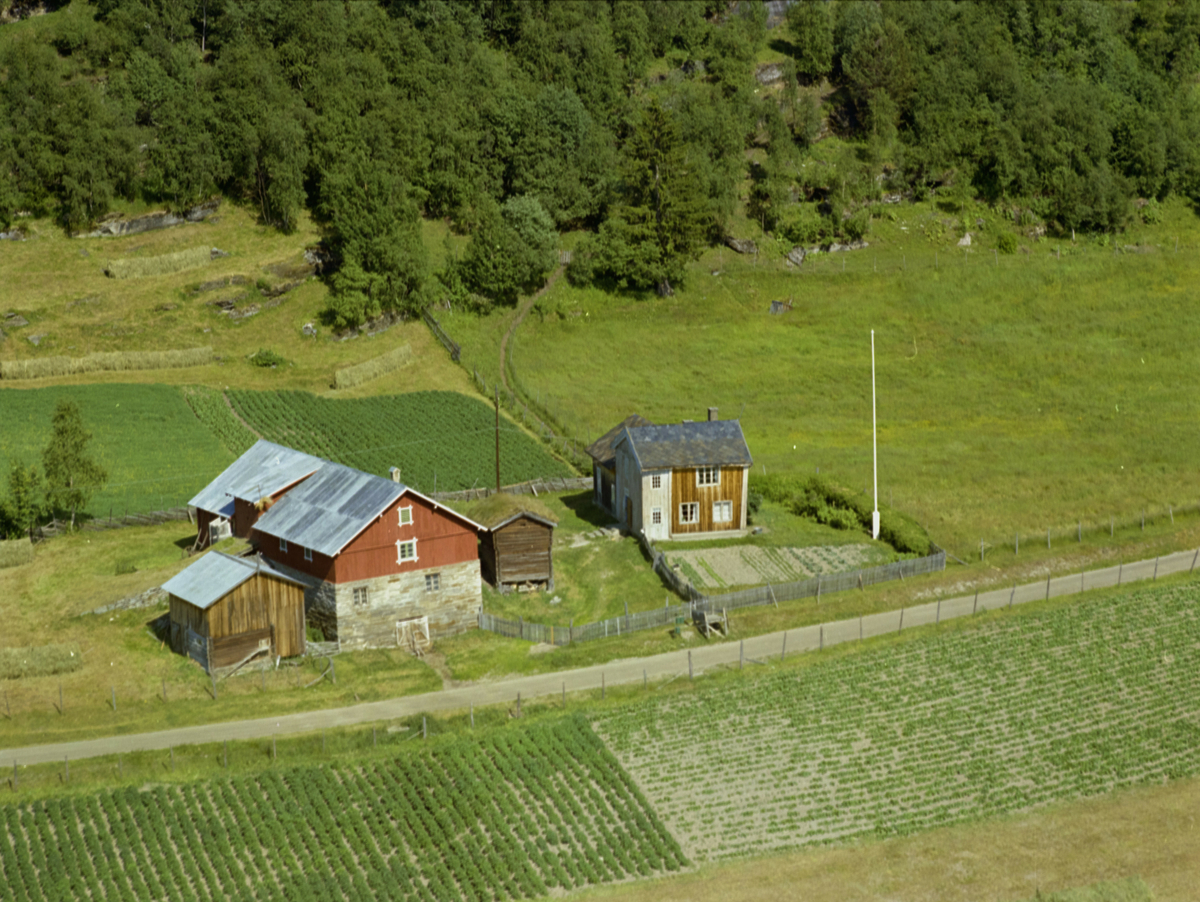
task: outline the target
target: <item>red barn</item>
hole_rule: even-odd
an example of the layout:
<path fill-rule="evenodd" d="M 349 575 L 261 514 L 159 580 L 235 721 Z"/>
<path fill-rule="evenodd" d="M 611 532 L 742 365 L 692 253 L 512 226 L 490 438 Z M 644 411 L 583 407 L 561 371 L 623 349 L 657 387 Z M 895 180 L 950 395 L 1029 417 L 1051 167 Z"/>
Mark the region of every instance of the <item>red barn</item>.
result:
<path fill-rule="evenodd" d="M 347 650 L 407 644 L 418 636 L 426 640 L 463 631 L 475 625 L 482 604 L 477 535 L 481 527 L 473 521 L 402 484 L 325 461 L 318 471 L 286 492 L 256 520 L 250 539 L 284 572 L 305 583 L 307 620 Z"/>

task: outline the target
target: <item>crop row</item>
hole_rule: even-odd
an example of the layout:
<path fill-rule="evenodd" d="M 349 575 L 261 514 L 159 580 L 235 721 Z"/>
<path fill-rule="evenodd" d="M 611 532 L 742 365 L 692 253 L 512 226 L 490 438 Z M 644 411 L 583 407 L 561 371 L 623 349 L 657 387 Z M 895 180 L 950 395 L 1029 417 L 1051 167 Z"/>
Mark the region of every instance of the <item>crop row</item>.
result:
<path fill-rule="evenodd" d="M 677 869 L 685 862 L 680 849 L 627 774 L 580 717 L 497 733 L 478 742 L 459 740 L 390 761 L 353 767 L 278 770 L 231 780 L 115 791 L 0 808 L 0 884 L 13 902 L 54 899 L 169 900 L 252 898 L 267 900 L 365 899 L 496 900 L 527 897 Z"/>
<path fill-rule="evenodd" d="M 495 472 L 495 425 L 493 412 L 481 401 L 453 392 L 426 392 L 357 399 L 328 399 L 297 391 L 264 392 L 232 391 L 227 394 L 238 413 L 262 435 L 271 441 L 383 476 L 394 466 L 400 468 L 403 481 L 423 491 L 455 490 L 492 484 Z M 547 476 L 570 475 L 566 467 L 549 455 L 543 446 L 506 420 L 501 427 L 501 480 L 507 484 Z"/>
<path fill-rule="evenodd" d="M 1059 800 L 1092 796 L 1117 788 L 1200 773 L 1200 748 L 1194 723 L 1200 712 L 1200 619 L 1195 608 L 1195 586 L 1130 593 L 952 631 L 684 696 L 653 701 L 604 714 L 595 727 L 645 791 L 690 856 L 711 858 L 875 835 L 901 834 L 970 818 L 994 816 Z M 719 762 L 719 780 L 712 780 L 714 762 Z"/>
<path fill-rule="evenodd" d="M 197 417 L 221 443 L 226 448 L 235 455 L 241 455 L 253 445 L 258 438 L 234 414 L 220 391 L 202 386 L 190 386 L 183 389 L 185 399 Z"/>

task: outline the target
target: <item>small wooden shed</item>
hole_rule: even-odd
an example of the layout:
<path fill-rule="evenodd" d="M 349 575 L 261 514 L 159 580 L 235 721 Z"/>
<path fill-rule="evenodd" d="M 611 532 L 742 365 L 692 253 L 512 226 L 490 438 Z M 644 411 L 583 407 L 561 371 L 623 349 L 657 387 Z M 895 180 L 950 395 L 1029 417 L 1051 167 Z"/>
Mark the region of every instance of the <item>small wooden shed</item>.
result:
<path fill-rule="evenodd" d="M 286 657 L 302 654 L 305 649 L 304 585 L 275 568 L 262 557 L 240 558 L 213 551 L 162 585 L 169 596 L 170 641 L 173 651 L 195 658 L 209 673 L 219 673 L 239 666 L 259 654 Z"/>
<path fill-rule="evenodd" d="M 528 585 L 553 591 L 554 579 L 552 552 L 553 531 L 558 521 L 545 504 L 531 496 L 497 493 L 473 506 L 468 515 L 485 528 L 480 535 L 480 559 L 483 576 L 502 592 Z"/>

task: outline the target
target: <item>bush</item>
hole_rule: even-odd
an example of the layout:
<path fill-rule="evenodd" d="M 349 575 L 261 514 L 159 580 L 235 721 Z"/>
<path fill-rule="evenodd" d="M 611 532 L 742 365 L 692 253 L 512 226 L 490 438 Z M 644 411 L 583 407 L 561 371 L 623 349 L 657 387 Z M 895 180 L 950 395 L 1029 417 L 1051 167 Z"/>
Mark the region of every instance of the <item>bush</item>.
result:
<path fill-rule="evenodd" d="M 793 246 L 800 245 L 808 246 L 819 243 L 825 235 L 828 222 L 816 210 L 814 205 L 801 203 L 787 206 L 780 216 L 775 229 L 776 236 Z"/>
<path fill-rule="evenodd" d="M 249 357 L 250 362 L 254 365 L 260 367 L 276 367 L 285 364 L 286 360 L 280 355 L 275 352 L 268 349 L 261 349 Z"/>
<path fill-rule="evenodd" d="M 1009 255 L 1017 253 L 1018 248 L 1018 241 L 1017 236 L 1009 232 L 1000 233 L 997 244 L 999 252 Z"/>
<path fill-rule="evenodd" d="M 1145 224 L 1154 225 L 1161 223 L 1162 219 L 1162 209 L 1157 199 L 1151 198 L 1141 209 L 1140 213 L 1142 219 Z"/>
<path fill-rule="evenodd" d="M 410 345 L 406 343 L 392 351 L 356 365 L 335 371 L 333 384 L 336 389 L 349 388 L 380 377 L 401 368 L 412 360 L 412 353 Z"/>
<path fill-rule="evenodd" d="M 802 477 L 790 476 L 751 477 L 751 490 L 762 494 L 765 498 L 787 506 L 795 515 L 809 517 L 834 528 L 843 529 L 863 528 L 869 532 L 873 513 L 871 499 L 820 476 Z M 898 551 L 924 556 L 931 553 L 932 543 L 924 529 L 909 517 L 885 505 L 880 505 L 880 538 Z"/>
<path fill-rule="evenodd" d="M 855 242 L 863 240 L 870 230 L 870 212 L 866 209 L 860 209 L 842 223 L 842 230 L 848 241 Z"/>

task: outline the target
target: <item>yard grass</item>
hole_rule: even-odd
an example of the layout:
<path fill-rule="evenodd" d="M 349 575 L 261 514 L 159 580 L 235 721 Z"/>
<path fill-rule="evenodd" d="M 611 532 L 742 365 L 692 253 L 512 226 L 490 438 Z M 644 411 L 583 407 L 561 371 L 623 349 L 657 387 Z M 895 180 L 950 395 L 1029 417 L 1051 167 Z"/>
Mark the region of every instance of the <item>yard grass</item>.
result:
<path fill-rule="evenodd" d="M 1032 537 L 1049 527 L 1135 516 L 1141 508 L 1197 502 L 1192 434 L 1198 411 L 1190 386 L 1200 323 L 1192 314 L 1200 281 L 1200 222 L 1181 202 L 1171 202 L 1160 227 L 1138 226 L 1116 240 L 1139 251 L 1119 254 L 1096 239 L 1022 241 L 1027 253 L 992 255 L 1001 214 L 972 206 L 965 218 L 986 220 L 968 254 L 955 246 L 963 216 L 928 203 L 883 207 L 865 250 L 811 258 L 798 270 L 783 267 L 783 246 L 767 241 L 757 261 L 720 248 L 707 251 L 672 299 L 577 288 L 560 279 L 541 304 L 558 315 L 528 318 L 518 332 L 512 362 L 527 390 L 539 394 L 582 434 L 597 435 L 634 411 L 660 423 L 700 417 L 708 405 L 742 421 L 756 466 L 769 472 L 810 473 L 817 468 L 854 488 L 871 486 L 870 330 L 876 330 L 880 495 L 925 525 L 934 540 L 964 559 L 982 538 L 995 545 L 1018 532 Z M 768 316 L 769 301 L 792 298 L 796 307 L 784 316 Z"/>

